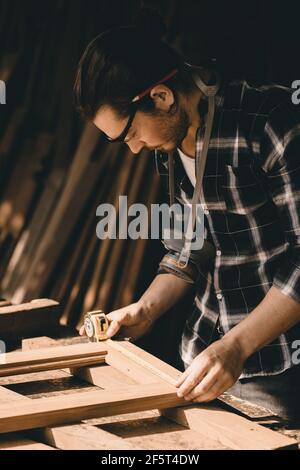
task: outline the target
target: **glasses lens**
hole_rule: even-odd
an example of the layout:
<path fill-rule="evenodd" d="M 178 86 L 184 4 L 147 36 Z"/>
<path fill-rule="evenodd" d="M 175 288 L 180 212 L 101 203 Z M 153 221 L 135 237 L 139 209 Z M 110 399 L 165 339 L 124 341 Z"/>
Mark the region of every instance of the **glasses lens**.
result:
<path fill-rule="evenodd" d="M 124 142 L 124 140 L 126 137 L 132 124 L 134 118 L 137 111 L 137 105 L 134 105 L 131 113 L 128 120 L 127 124 L 122 132 L 118 137 L 113 139 L 109 137 L 105 134 L 106 139 L 111 143 L 118 142 Z"/>

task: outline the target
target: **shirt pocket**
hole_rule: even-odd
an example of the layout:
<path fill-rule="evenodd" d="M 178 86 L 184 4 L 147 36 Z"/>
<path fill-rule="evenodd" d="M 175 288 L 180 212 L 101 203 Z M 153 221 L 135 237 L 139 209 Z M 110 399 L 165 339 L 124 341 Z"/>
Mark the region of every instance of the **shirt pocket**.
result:
<path fill-rule="evenodd" d="M 221 184 L 222 192 L 226 206 L 226 209 L 230 212 L 238 214 L 247 214 L 256 210 L 268 202 L 268 194 L 266 188 L 266 182 L 263 170 L 252 163 L 237 167 L 229 165 L 224 165 L 224 169 Z"/>

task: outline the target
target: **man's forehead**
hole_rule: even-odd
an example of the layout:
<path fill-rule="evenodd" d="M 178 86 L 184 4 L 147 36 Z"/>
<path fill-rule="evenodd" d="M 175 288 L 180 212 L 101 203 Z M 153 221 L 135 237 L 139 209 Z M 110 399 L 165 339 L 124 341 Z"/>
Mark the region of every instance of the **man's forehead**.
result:
<path fill-rule="evenodd" d="M 127 123 L 128 118 L 120 118 L 111 106 L 102 106 L 94 118 L 93 122 L 99 129 L 110 137 L 113 138 L 117 137 L 122 131 Z"/>

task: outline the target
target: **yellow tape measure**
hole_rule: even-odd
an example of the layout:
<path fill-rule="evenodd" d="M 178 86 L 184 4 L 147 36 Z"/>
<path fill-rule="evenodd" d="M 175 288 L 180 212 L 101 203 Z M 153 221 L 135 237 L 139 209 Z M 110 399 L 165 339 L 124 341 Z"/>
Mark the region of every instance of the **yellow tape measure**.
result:
<path fill-rule="evenodd" d="M 84 325 L 87 336 L 91 342 L 97 342 L 102 341 L 107 339 L 106 332 L 108 328 L 109 324 L 108 325 L 108 320 L 105 314 L 101 309 L 96 311 L 92 311 L 87 313 L 84 317 Z"/>

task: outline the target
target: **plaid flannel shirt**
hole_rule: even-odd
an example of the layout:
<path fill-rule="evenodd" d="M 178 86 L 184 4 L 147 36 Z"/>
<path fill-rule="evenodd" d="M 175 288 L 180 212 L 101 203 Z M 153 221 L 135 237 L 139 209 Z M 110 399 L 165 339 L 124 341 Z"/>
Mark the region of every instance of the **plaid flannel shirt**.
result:
<path fill-rule="evenodd" d="M 194 358 L 217 338 L 222 336 L 245 318 L 261 302 L 272 285 L 276 286 L 282 293 L 300 303 L 300 108 L 291 102 L 291 90 L 280 86 L 253 88 L 244 81 L 222 83 L 216 98 L 216 108 L 203 181 L 203 192 L 204 198 L 201 202 L 205 215 L 206 238 L 215 245 L 216 255 L 212 268 L 204 273 L 198 265 L 199 274 L 195 286 L 195 298 L 184 328 L 179 351 L 186 368 Z M 292 366 L 293 341 L 300 338 L 300 322 L 294 327 L 254 354 L 246 361 L 241 378 L 281 373 Z M 174 156 L 175 198 L 180 203 L 191 202 L 194 189 L 185 171 L 179 155 L 175 151 Z M 166 153 L 155 152 L 156 168 L 162 177 L 168 195 L 168 162 Z M 201 99 L 200 114 L 204 118 L 206 99 Z M 203 131 L 195 145 L 202 147 Z M 157 273 L 165 273 L 164 268 L 159 268 Z"/>

